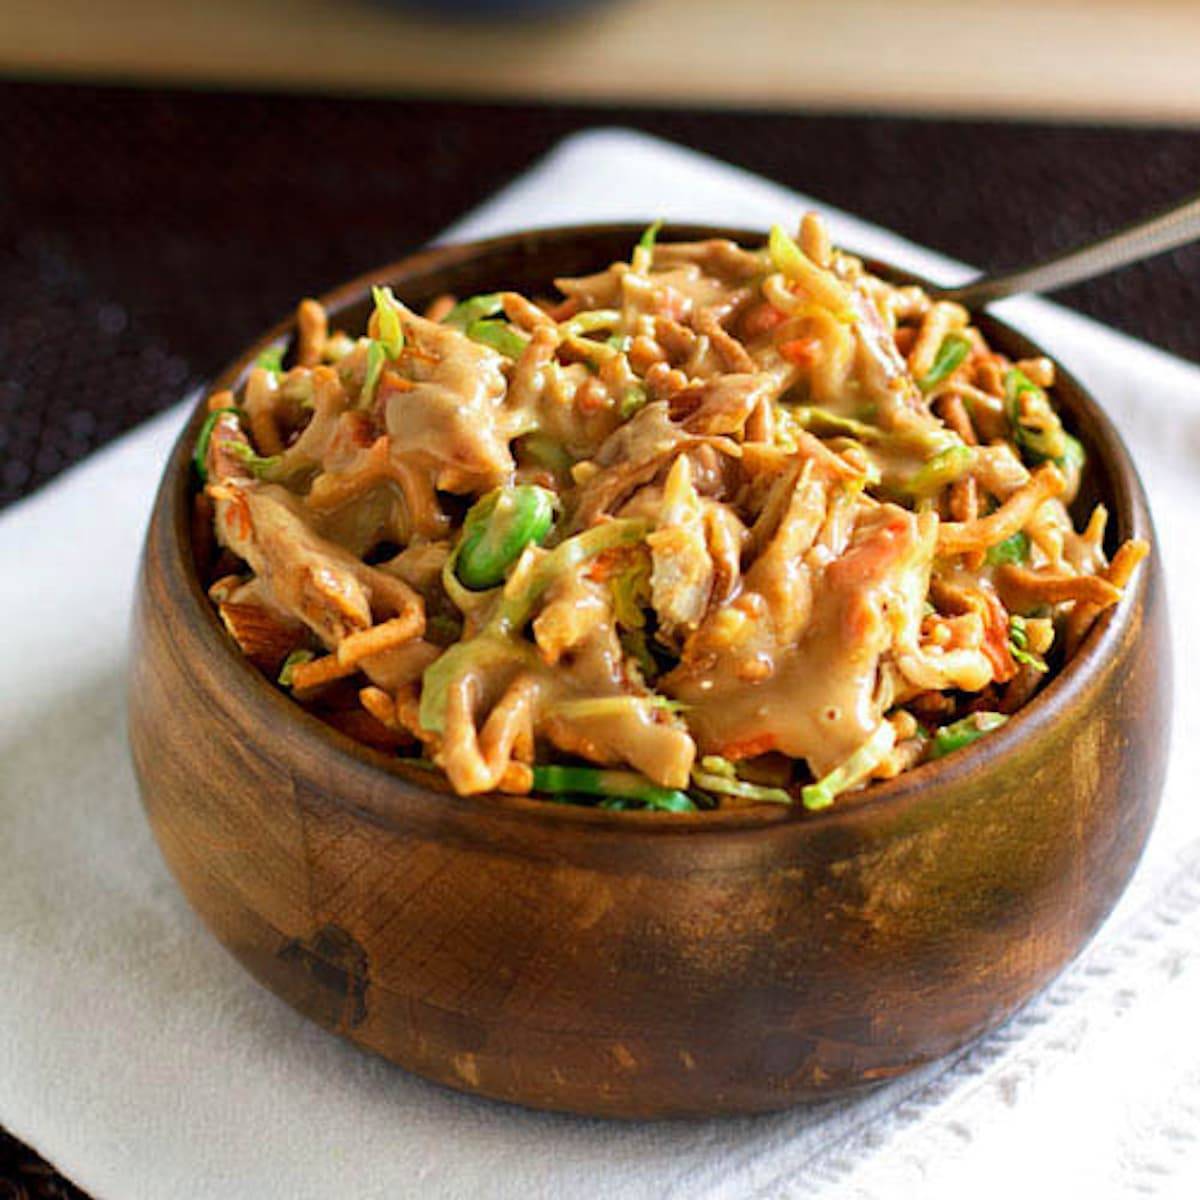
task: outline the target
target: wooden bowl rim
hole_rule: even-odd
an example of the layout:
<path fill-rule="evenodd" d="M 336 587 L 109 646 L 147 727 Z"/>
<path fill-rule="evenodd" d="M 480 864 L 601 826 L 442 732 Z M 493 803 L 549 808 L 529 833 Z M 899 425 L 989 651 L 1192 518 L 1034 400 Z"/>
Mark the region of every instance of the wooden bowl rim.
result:
<path fill-rule="evenodd" d="M 220 623 L 195 570 L 190 531 L 191 453 L 210 392 L 236 386 L 263 350 L 287 341 L 295 326 L 290 314 L 262 335 L 198 392 L 197 404 L 171 451 L 155 504 L 169 552 L 169 598 L 191 608 L 182 613 L 229 688 L 238 688 L 250 711 L 258 717 L 255 739 L 270 739 L 275 721 L 291 722 L 337 766 L 371 773 L 364 783 L 390 782 L 387 790 L 407 802 L 423 801 L 443 814 L 504 816 L 554 827 L 575 823 L 612 834 L 699 835 L 790 828 L 815 830 L 861 823 L 884 808 L 893 813 L 939 792 L 967 787 L 1002 765 L 1016 746 L 1062 718 L 1096 684 L 1132 627 L 1135 613 L 1144 606 L 1151 569 L 1140 569 L 1120 602 L 1101 616 L 1066 666 L 1000 729 L 962 753 L 924 764 L 818 812 L 768 805 L 690 813 L 615 811 L 493 793 L 462 797 L 413 777 L 419 769 L 355 740 L 324 723 L 276 687 L 234 647 Z M 482 239 L 433 245 L 361 275 L 324 293 L 319 299 L 331 316 L 368 300 L 372 287 L 444 269 L 524 243 L 550 247 L 574 240 L 625 237 L 631 246 L 644 227 L 640 224 L 619 222 L 543 227 Z M 1119 433 L 1089 391 L 1056 360 L 1059 390 L 1094 456 L 1098 452 L 1111 480 L 1111 515 L 1121 538 L 1142 537 L 1157 551 L 1149 509 L 1138 473 Z M 763 243 L 761 230 L 679 223 L 666 225 L 660 237 L 679 241 L 721 236 L 740 243 Z M 1032 339 L 988 312 L 972 315 L 1025 357 L 1043 352 Z M 863 257 L 869 269 L 891 280 L 921 284 L 924 278 L 885 261 Z M 394 827 L 397 813 L 368 785 L 371 818 Z M 334 800 L 360 812 L 340 795 Z"/>

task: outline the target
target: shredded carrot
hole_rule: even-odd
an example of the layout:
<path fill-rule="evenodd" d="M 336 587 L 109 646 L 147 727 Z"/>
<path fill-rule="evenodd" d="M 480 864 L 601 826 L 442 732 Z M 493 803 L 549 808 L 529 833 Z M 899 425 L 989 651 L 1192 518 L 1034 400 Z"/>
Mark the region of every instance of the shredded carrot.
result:
<path fill-rule="evenodd" d="M 799 366 L 810 366 L 820 358 L 822 347 L 821 341 L 817 338 L 806 337 L 787 340 L 778 347 L 781 356 L 787 361 Z"/>
<path fill-rule="evenodd" d="M 206 490 L 208 495 L 215 500 L 224 500 L 228 503 L 222 515 L 226 528 L 234 539 L 244 540 L 250 537 L 253 531 L 253 523 L 250 515 L 248 502 L 244 493 L 240 488 L 232 488 L 210 484 Z"/>
<path fill-rule="evenodd" d="M 751 340 L 770 332 L 786 319 L 785 314 L 765 300 L 750 308 L 742 319 L 741 326 L 744 339 Z"/>
<path fill-rule="evenodd" d="M 380 394 L 387 392 L 412 392 L 419 386 L 413 381 L 408 379 L 392 368 L 386 366 L 381 375 L 379 389 Z"/>
<path fill-rule="evenodd" d="M 624 567 L 631 557 L 631 549 L 626 547 L 614 547 L 595 556 L 585 568 L 584 572 L 587 578 L 596 582 L 606 582 Z"/>
<path fill-rule="evenodd" d="M 993 667 L 993 678 L 996 683 L 1008 682 L 1017 672 L 1017 664 L 1012 654 L 1009 643 L 1009 614 L 1000 600 L 990 589 L 981 588 L 972 590 L 979 599 L 979 611 L 984 620 L 984 637 L 980 649 Z"/>

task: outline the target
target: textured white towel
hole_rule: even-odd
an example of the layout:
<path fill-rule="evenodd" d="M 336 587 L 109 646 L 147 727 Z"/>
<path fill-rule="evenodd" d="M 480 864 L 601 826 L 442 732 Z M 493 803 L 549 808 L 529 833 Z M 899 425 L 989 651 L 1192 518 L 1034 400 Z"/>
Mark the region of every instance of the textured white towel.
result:
<path fill-rule="evenodd" d="M 462 1096 L 424 1083 L 323 1033 L 258 987 L 198 924 L 164 869 L 140 811 L 124 739 L 123 694 L 126 635 L 135 560 L 157 475 L 184 413 L 178 407 L 121 440 L 0 518 L 0 1120 L 101 1200 L 441 1197 L 776 1197 L 821 1194 L 856 1197 L 1200 1195 L 1200 806 L 1196 801 L 1200 709 L 1188 670 L 1200 668 L 1194 599 L 1200 583 L 1200 555 L 1189 514 L 1200 510 L 1200 370 L 1045 302 L 1014 301 L 1004 311 L 1091 386 L 1127 436 L 1151 494 L 1171 591 L 1179 697 L 1172 768 L 1161 818 L 1127 898 L 1080 961 L 1001 1030 L 956 1058 L 865 1098 L 755 1119 L 628 1125 L 546 1116 Z M 660 216 L 754 226 L 795 219 L 805 199 L 732 168 L 643 136 L 604 130 L 574 137 L 450 234 L 462 238 L 531 225 Z M 837 241 L 946 279 L 961 269 L 876 228 L 831 212 Z"/>

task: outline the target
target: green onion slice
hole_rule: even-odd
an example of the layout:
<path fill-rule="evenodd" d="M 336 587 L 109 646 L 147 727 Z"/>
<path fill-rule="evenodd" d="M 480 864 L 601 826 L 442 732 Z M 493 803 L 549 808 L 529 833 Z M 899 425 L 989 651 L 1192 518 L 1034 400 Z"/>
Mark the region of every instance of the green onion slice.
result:
<path fill-rule="evenodd" d="M 516 359 L 520 357 L 528 344 L 528 339 L 514 331 L 506 322 L 498 320 L 479 319 L 471 323 L 466 330 L 467 336 L 478 343 L 485 345 L 510 358 Z"/>
<path fill-rule="evenodd" d="M 457 557 L 457 574 L 463 585 L 475 590 L 484 590 L 496 586 L 503 581 L 509 568 L 519 557 L 527 545 L 542 543 L 552 528 L 556 507 L 554 494 L 533 484 L 495 489 L 480 499 L 467 513 Z"/>
<path fill-rule="evenodd" d="M 239 415 L 237 409 L 233 407 L 224 407 L 208 413 L 199 431 L 193 454 L 193 462 L 201 481 L 206 482 L 208 477 L 207 464 L 207 456 L 213 431 L 218 420 L 225 414 Z"/>
<path fill-rule="evenodd" d="M 782 788 L 758 785 L 739 778 L 734 764 L 721 756 L 708 755 L 702 758 L 692 771 L 692 782 L 698 787 L 711 793 L 755 801 L 790 805 L 794 802 L 792 796 Z"/>
<path fill-rule="evenodd" d="M 638 384 L 631 384 L 626 389 L 619 406 L 619 414 L 622 420 L 628 420 L 645 406 L 648 401 L 648 394 L 645 388 Z"/>
<path fill-rule="evenodd" d="M 651 224 L 641 235 L 633 253 L 631 266 L 634 271 L 644 274 L 652 265 L 654 247 L 664 222 L 661 218 Z"/>
<path fill-rule="evenodd" d="M 966 445 L 960 444 L 948 448 L 936 454 L 914 473 L 906 485 L 909 492 L 918 498 L 933 496 L 945 486 L 959 479 L 971 469 L 975 460 L 974 451 Z"/>
<path fill-rule="evenodd" d="M 275 345 L 264 349 L 255 360 L 255 366 L 262 368 L 277 376 L 283 374 L 282 362 L 286 348 L 282 345 Z"/>
<path fill-rule="evenodd" d="M 402 326 L 396 306 L 396 299 L 390 287 L 372 287 L 372 293 L 378 320 L 378 340 L 389 358 L 394 360 L 398 358 L 403 350 L 405 342 Z"/>
<path fill-rule="evenodd" d="M 972 342 L 965 334 L 954 332 L 946 335 L 943 339 L 930 369 L 919 382 L 920 389 L 925 392 L 930 391 L 946 380 L 965 360 L 972 350 Z"/>
<path fill-rule="evenodd" d="M 674 812 L 695 811 L 696 805 L 684 792 L 659 786 L 637 772 L 577 766 L 545 765 L 533 767 L 533 791 L 555 794 L 570 794 L 600 797 L 637 802 L 649 809 Z"/>
<path fill-rule="evenodd" d="M 1067 436 L 1044 390 L 1030 380 L 1019 368 L 1013 367 L 1004 376 L 1006 410 L 1013 432 L 1013 439 L 1028 461 L 1035 464 L 1049 459 L 1064 467 L 1067 454 L 1075 452 L 1068 447 Z M 1022 422 L 1023 399 L 1026 395 L 1031 397 L 1031 405 L 1044 419 L 1044 424 L 1030 425 Z"/>
<path fill-rule="evenodd" d="M 981 711 L 967 716 L 949 725 L 938 728 L 935 732 L 930 758 L 937 759 L 971 744 L 1004 725 L 1008 719 L 1007 715 L 992 711 Z"/>
<path fill-rule="evenodd" d="M 1030 540 L 1028 534 L 1022 530 L 1015 533 L 1008 538 L 988 548 L 985 558 L 987 563 L 991 565 L 1014 564 L 1024 563 L 1028 560 L 1030 551 Z"/>
<path fill-rule="evenodd" d="M 228 448 L 254 475 L 260 478 L 268 474 L 280 464 L 281 456 L 277 455 L 268 457 L 260 456 L 246 442 L 232 442 Z"/>
<path fill-rule="evenodd" d="M 443 319 L 443 323 L 465 331 L 476 321 L 498 315 L 503 309 L 502 299 L 499 293 L 490 293 L 473 296 L 457 303 Z"/>
<path fill-rule="evenodd" d="M 313 651 L 306 649 L 296 649 L 289 653 L 283 663 L 278 675 L 278 683 L 286 687 L 293 687 L 293 671 L 296 666 L 312 661 L 314 657 Z"/>
<path fill-rule="evenodd" d="M 1046 673 L 1048 669 L 1047 664 L 1038 656 L 1032 653 L 1028 647 L 1028 636 L 1024 617 L 1017 614 L 1011 614 L 1009 621 L 1009 649 L 1012 656 L 1017 662 L 1031 666 L 1040 673 Z"/>

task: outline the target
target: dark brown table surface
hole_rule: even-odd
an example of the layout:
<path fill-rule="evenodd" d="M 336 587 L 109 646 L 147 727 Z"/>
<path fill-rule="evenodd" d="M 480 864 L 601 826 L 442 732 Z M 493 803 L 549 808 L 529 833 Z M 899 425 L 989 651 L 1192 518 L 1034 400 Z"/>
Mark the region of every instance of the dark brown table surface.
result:
<path fill-rule="evenodd" d="M 734 162 L 884 225 L 937 250 L 988 267 L 1012 265 L 1100 233 L 1200 188 L 1200 131 L 686 110 L 626 110 L 144 91 L 0 82 L 5 135 L 0 141 L 0 506 L 13 502 L 127 428 L 176 401 L 295 301 L 416 247 L 523 170 L 561 137 L 590 125 L 619 124 L 641 128 Z M 1060 301 L 1200 363 L 1200 246 L 1194 246 L 1064 292 Z M 25 1147 L 0 1131 L 0 1200 L 82 1196 Z"/>

